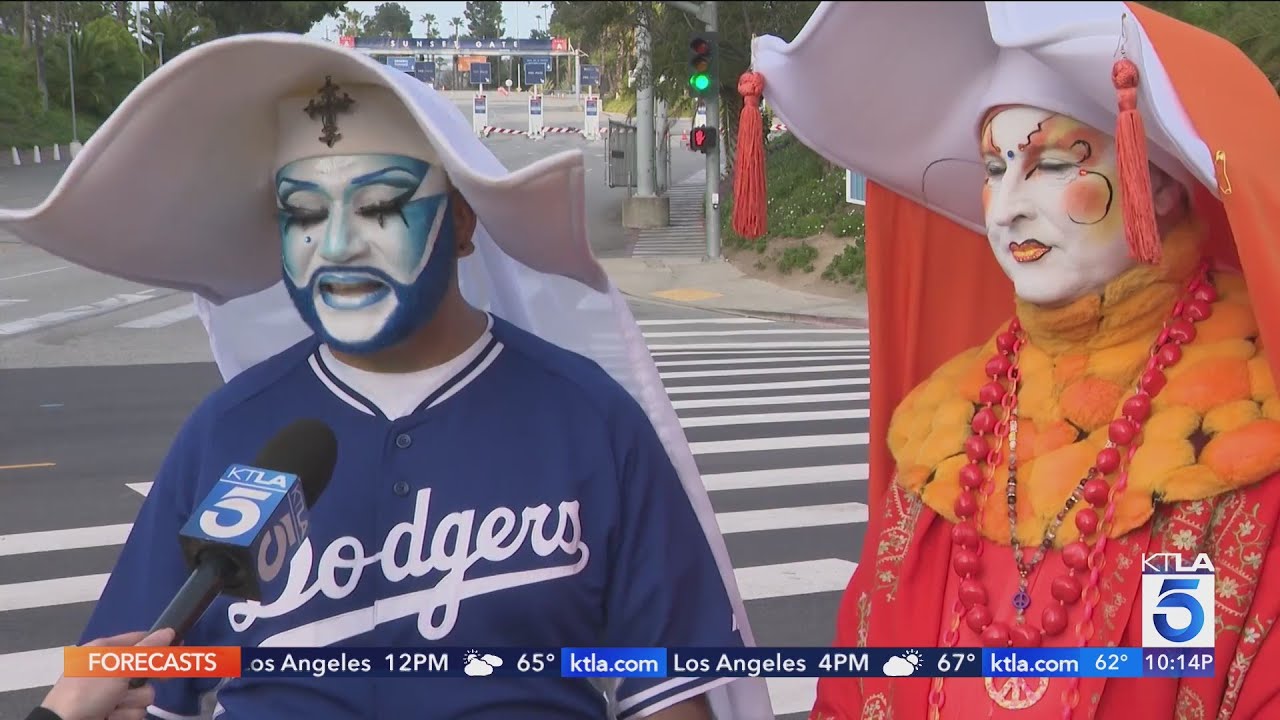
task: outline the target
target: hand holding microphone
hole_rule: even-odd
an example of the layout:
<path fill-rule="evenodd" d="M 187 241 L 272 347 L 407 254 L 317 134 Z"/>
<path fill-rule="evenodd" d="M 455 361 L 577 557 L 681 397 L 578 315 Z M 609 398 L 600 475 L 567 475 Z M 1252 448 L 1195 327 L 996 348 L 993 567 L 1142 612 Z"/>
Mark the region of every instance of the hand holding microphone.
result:
<path fill-rule="evenodd" d="M 62 720 L 143 720 L 154 697 L 154 690 L 151 686 L 133 687 L 129 681 L 117 678 L 61 677 L 50 690 L 40 707 L 54 714 Z M 118 647 L 123 646 L 156 647 L 168 645 L 173 641 L 174 633 L 170 628 L 149 633 L 137 632 L 94 640 L 86 645 L 97 647 Z M 31 717 L 41 717 L 37 710 Z"/>
<path fill-rule="evenodd" d="M 177 644 L 220 594 L 258 601 L 287 578 L 287 562 L 308 534 L 308 512 L 330 481 L 337 461 L 337 439 L 330 427 L 317 420 L 299 420 L 281 430 L 262 448 L 252 466 L 233 464 L 226 470 L 180 532 L 179 540 L 191 574 L 152 627 L 152 632 L 168 627 L 175 631 L 170 644 Z M 147 681 L 134 678 L 128 686 L 140 689 Z"/>

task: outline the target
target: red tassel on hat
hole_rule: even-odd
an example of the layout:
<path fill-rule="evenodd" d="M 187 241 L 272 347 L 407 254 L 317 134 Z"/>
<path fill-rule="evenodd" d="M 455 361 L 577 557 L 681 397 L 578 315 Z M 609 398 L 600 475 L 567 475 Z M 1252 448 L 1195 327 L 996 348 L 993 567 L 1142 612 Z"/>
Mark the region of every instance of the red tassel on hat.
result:
<path fill-rule="evenodd" d="M 1139 73 L 1137 65 L 1123 57 L 1113 65 L 1112 80 L 1117 92 L 1119 111 L 1117 120 L 1116 141 L 1117 161 L 1122 197 L 1126 240 L 1132 257 L 1138 261 L 1154 265 L 1161 261 L 1162 249 L 1154 208 L 1144 126 L 1138 107 L 1138 93 Z"/>
<path fill-rule="evenodd" d="M 757 238 L 763 235 L 767 227 L 767 201 L 764 159 L 764 137 L 760 104 L 764 86 L 764 77 L 759 73 L 748 71 L 739 78 L 738 90 L 745 103 L 740 118 L 736 153 L 734 187 L 734 206 L 732 224 L 734 231 L 745 238 Z"/>

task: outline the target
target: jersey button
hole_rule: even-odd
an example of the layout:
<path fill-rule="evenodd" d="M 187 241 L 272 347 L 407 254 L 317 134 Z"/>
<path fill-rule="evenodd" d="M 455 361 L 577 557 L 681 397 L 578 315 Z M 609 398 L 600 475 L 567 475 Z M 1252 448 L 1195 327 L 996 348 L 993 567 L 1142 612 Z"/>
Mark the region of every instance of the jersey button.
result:
<path fill-rule="evenodd" d="M 410 435 L 406 434 L 400 434 L 395 441 L 398 448 L 404 449 L 409 447 L 412 443 L 412 439 Z"/>
<path fill-rule="evenodd" d="M 408 483 L 404 481 L 397 481 L 393 487 L 393 492 L 398 496 L 404 497 L 408 495 L 410 489 Z"/>

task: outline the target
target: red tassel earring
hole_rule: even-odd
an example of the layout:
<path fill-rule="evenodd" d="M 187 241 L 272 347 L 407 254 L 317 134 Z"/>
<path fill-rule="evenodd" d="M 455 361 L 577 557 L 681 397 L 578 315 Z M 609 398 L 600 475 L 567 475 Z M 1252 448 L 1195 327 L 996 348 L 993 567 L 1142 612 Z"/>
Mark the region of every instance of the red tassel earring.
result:
<path fill-rule="evenodd" d="M 1155 265 L 1161 261 L 1162 247 L 1155 215 L 1144 124 L 1138 108 L 1139 71 L 1136 64 L 1123 55 L 1122 49 L 1121 57 L 1113 66 L 1112 79 L 1117 95 L 1119 112 L 1117 119 L 1116 140 L 1117 162 L 1122 196 L 1126 240 L 1132 257 L 1141 262 Z"/>
<path fill-rule="evenodd" d="M 744 101 L 743 109 L 740 117 L 734 174 L 734 206 L 732 224 L 734 231 L 745 238 L 757 238 L 763 235 L 767 228 L 767 197 L 764 158 L 764 137 L 760 107 L 764 86 L 764 77 L 759 73 L 748 71 L 739 78 L 738 90 Z"/>

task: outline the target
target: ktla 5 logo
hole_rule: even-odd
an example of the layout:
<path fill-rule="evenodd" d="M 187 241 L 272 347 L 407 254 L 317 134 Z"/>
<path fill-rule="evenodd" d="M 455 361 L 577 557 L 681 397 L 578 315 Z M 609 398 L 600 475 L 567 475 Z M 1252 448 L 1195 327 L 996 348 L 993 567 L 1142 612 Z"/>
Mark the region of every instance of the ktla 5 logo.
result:
<path fill-rule="evenodd" d="M 260 579 L 269 582 L 275 579 L 287 559 L 308 534 L 309 518 L 300 481 L 296 475 L 242 465 L 232 465 L 223 475 L 192 518 L 195 525 L 187 534 L 202 540 L 215 542 L 227 547 L 242 547 L 256 563 Z"/>
<path fill-rule="evenodd" d="M 1173 648 L 1210 648 L 1214 647 L 1216 626 L 1215 567 L 1207 554 L 1199 553 L 1192 562 L 1179 553 L 1162 553 L 1144 556 L 1142 586 L 1143 618 L 1142 647 Z"/>

